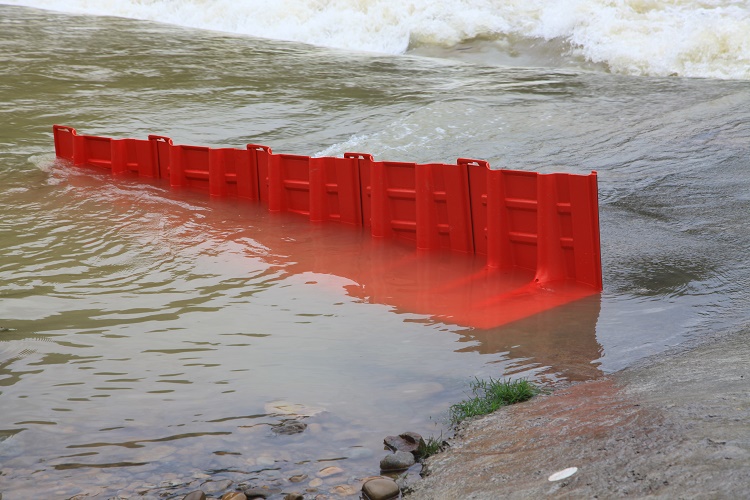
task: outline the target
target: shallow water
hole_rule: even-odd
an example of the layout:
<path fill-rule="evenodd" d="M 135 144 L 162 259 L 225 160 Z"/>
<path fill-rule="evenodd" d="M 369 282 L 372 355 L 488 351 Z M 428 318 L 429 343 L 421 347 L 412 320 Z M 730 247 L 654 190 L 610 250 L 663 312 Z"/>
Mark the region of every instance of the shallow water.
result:
<path fill-rule="evenodd" d="M 0 228 L 0 489 L 4 499 L 27 498 L 43 491 L 58 498 L 87 493 L 105 498 L 142 491 L 177 496 L 211 478 L 294 486 L 285 479 L 335 464 L 345 470 L 320 486 L 321 492 L 377 472 L 384 435 L 411 430 L 430 436 L 450 432 L 443 418 L 449 405 L 462 398 L 472 377 L 527 377 L 537 381 L 582 380 L 613 371 L 687 339 L 746 323 L 748 295 L 750 87 L 747 81 L 628 77 L 572 68 L 548 69 L 477 65 L 461 60 L 354 53 L 121 19 L 66 15 L 0 5 Z M 604 292 L 599 295 L 492 330 L 460 326 L 443 317 L 395 307 L 362 269 L 361 262 L 391 262 L 409 255 L 403 248 L 379 248 L 356 230 L 337 231 L 290 216 L 268 214 L 263 207 L 223 200 L 70 166 L 53 158 L 52 123 L 76 126 L 82 134 L 143 138 L 150 133 L 169 135 L 176 143 L 225 146 L 261 143 L 285 153 L 337 155 L 354 149 L 387 160 L 454 162 L 457 157 L 485 158 L 496 167 L 543 171 L 599 172 Z M 309 428 L 295 436 L 276 435 L 271 427 L 300 414 Z M 473 262 L 438 257 L 433 265 L 454 271 Z"/>

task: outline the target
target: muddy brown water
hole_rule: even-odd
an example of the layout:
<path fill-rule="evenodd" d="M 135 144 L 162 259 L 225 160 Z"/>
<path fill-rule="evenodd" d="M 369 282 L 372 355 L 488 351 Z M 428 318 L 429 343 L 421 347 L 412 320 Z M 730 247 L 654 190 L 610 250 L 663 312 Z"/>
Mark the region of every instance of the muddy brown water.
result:
<path fill-rule="evenodd" d="M 0 332 L 0 489 L 5 500 L 47 493 L 60 498 L 86 493 L 103 497 L 145 491 L 175 496 L 209 479 L 282 483 L 295 474 L 314 475 L 334 463 L 345 471 L 330 485 L 352 484 L 377 471 L 384 435 L 410 430 L 427 436 L 451 432 L 444 419 L 449 404 L 463 398 L 472 377 L 526 377 L 538 382 L 593 379 L 686 340 L 747 320 L 748 248 L 750 93 L 747 82 L 623 77 L 578 69 L 512 68 L 433 58 L 352 53 L 115 18 L 67 15 L 0 5 Z M 497 167 L 599 174 L 605 290 L 599 295 L 498 328 L 480 329 L 452 323 L 448 318 L 400 308 L 372 292 L 360 275 L 318 266 L 315 252 L 341 252 L 341 260 L 398 259 L 402 249 L 376 249 L 360 233 L 331 231 L 295 218 L 267 214 L 264 209 L 95 172 L 72 169 L 53 158 L 51 124 L 76 126 L 82 133 L 144 138 L 149 133 L 168 135 L 178 143 L 223 146 L 264 143 L 284 153 L 337 155 L 355 149 L 385 160 L 454 162 L 457 157 L 484 158 Z M 305 418 L 305 433 L 277 436 L 271 428 L 292 417 Z"/>

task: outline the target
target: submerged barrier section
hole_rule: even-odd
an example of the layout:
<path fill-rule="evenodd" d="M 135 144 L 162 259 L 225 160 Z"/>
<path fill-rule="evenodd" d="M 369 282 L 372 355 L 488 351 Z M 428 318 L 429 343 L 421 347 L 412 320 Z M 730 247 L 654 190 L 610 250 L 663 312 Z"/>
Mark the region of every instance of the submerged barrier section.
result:
<path fill-rule="evenodd" d="M 460 158 L 453 164 L 375 161 L 370 154 L 346 153 L 341 157 L 314 157 L 274 153 L 268 145 L 248 144 L 244 149 L 175 145 L 169 137 L 151 135 L 145 140 L 78 135 L 74 128 L 54 124 L 53 131 L 56 155 L 74 163 L 107 169 L 116 175 L 133 174 L 141 177 L 168 179 L 171 186 L 202 190 L 215 197 L 235 197 L 265 203 L 271 212 L 292 212 L 306 216 L 312 221 L 332 221 L 368 228 L 373 237 L 411 240 L 421 250 L 441 249 L 486 256 L 486 267 L 497 269 L 525 269 L 533 272 L 535 284 L 571 281 L 598 292 L 602 287 L 596 171 L 586 175 L 559 173 L 544 174 L 512 170 L 493 170 L 486 161 Z"/>

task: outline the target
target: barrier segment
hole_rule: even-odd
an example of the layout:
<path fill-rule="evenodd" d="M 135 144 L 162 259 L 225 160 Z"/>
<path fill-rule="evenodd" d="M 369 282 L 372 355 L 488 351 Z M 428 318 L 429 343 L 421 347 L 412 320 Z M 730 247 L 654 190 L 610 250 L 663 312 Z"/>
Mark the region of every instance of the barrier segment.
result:
<path fill-rule="evenodd" d="M 459 164 L 466 164 L 469 169 L 474 239 L 477 253 L 487 255 L 487 266 L 497 268 L 522 268 L 536 271 L 535 281 L 540 283 L 565 280 L 572 280 L 602 290 L 596 171 L 587 176 L 560 173 L 542 174 L 532 172 L 505 170 L 490 170 L 485 163 L 474 160 L 458 159 Z"/>
<path fill-rule="evenodd" d="M 271 211 L 300 213 L 315 221 L 334 221 L 367 227 L 374 238 L 391 238 L 411 241 L 421 250 L 443 249 L 486 256 L 486 267 L 500 269 L 524 269 L 534 272 L 534 283 L 574 281 L 599 291 L 602 287 L 596 173 L 581 175 L 561 173 L 548 174 L 511 170 L 492 170 L 486 161 L 459 157 L 455 165 L 376 161 L 369 154 L 345 153 L 343 158 L 274 154 L 268 146 L 249 144 L 243 149 L 174 145 L 169 137 L 149 135 L 147 141 L 78 135 L 74 128 L 55 125 L 53 131 L 56 155 L 70 160 L 76 165 L 89 165 L 110 170 L 114 174 L 134 173 L 140 176 L 168 179 L 172 186 L 203 190 L 216 197 L 237 197 L 264 202 Z"/>

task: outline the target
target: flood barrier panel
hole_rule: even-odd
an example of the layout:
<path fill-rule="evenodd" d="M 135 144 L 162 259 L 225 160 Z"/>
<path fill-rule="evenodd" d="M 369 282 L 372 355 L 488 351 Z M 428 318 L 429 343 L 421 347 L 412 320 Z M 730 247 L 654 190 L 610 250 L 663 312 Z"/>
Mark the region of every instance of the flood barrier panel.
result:
<path fill-rule="evenodd" d="M 168 137 L 151 135 L 145 140 L 80 135 L 71 127 L 55 125 L 53 131 L 56 155 L 79 165 L 86 165 L 110 170 L 114 174 L 134 174 L 141 177 L 167 179 L 171 186 L 201 190 L 215 197 L 234 197 L 263 202 L 271 212 L 289 212 L 304 215 L 314 222 L 331 221 L 368 228 L 373 238 L 409 240 L 420 250 L 444 250 L 486 256 L 486 267 L 498 269 L 521 269 L 533 271 L 536 284 L 571 281 L 599 292 L 602 288 L 596 171 L 586 175 L 562 173 L 542 174 L 535 172 L 491 168 L 487 161 L 461 158 L 454 164 L 375 161 L 370 154 L 345 153 L 342 158 L 276 154 L 267 145 L 249 144 L 243 149 L 177 145 Z"/>

